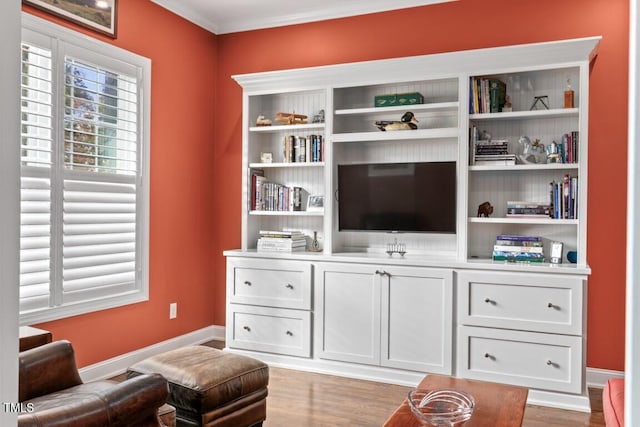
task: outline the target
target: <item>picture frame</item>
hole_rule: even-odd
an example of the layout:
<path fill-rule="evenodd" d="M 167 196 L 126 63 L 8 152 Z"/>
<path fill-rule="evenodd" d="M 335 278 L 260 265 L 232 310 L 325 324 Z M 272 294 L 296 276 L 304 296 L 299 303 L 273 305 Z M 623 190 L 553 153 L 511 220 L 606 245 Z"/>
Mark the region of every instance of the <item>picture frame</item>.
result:
<path fill-rule="evenodd" d="M 68 0 L 22 0 L 23 4 L 28 5 L 64 19 L 107 36 L 115 39 L 117 34 L 117 4 L 118 0 L 78 0 L 74 1 Z"/>
<path fill-rule="evenodd" d="M 309 195 L 309 196 L 307 200 L 307 212 L 324 212 L 324 196 L 322 195 Z"/>

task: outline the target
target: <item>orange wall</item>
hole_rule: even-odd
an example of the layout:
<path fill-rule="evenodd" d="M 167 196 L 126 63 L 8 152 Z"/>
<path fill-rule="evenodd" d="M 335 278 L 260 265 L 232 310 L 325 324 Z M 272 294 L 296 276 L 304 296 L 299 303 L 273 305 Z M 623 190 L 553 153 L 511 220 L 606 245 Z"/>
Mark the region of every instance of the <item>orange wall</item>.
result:
<path fill-rule="evenodd" d="M 216 194 L 216 211 L 214 253 L 216 293 L 214 323 L 224 324 L 224 260 L 221 250 L 240 247 L 241 127 L 241 89 L 229 76 L 236 74 L 368 60 L 600 35 L 603 39 L 591 76 L 589 147 L 588 261 L 593 271 L 588 287 L 588 367 L 624 370 L 624 333 L 626 181 L 627 68 L 629 0 L 532 0 L 524 1 L 502 0 L 461 0 L 451 3 L 287 27 L 223 35 L 218 38 L 218 116 L 224 118 L 215 130 L 214 176 L 216 181 L 225 183 Z"/>
<path fill-rule="evenodd" d="M 241 88 L 229 77 L 235 74 L 367 60 L 598 35 L 604 36 L 591 76 L 590 118 L 588 259 L 593 271 L 589 282 L 588 367 L 624 370 L 624 328 L 626 184 L 626 128 L 627 100 L 628 0 L 462 0 L 452 3 L 281 28 L 215 36 L 175 16 L 147 0 L 119 0 L 118 39 L 102 39 L 152 59 L 151 203 L 150 238 L 150 301 L 39 325 L 52 330 L 56 339 L 66 338 L 74 342 L 81 367 L 210 325 L 225 325 L 225 263 L 222 250 L 240 247 L 241 125 Z M 168 303 L 178 301 L 178 319 L 168 320 Z M 26 7 L 30 13 L 43 15 Z"/>
<path fill-rule="evenodd" d="M 91 364 L 214 324 L 214 308 L 224 306 L 224 300 L 214 305 L 213 245 L 214 179 L 213 175 L 215 78 L 216 62 L 216 36 L 182 19 L 147 0 L 120 0 L 118 14 L 118 38 L 114 40 L 71 26 L 75 29 L 152 59 L 150 189 L 150 301 L 39 325 L 52 331 L 55 339 L 68 339 L 73 342 L 80 367 Z M 170 302 L 178 302 L 178 317 L 174 320 L 168 320 Z M 25 7 L 26 11 L 42 16 L 41 12 Z M 46 16 L 57 22 L 70 25 Z"/>

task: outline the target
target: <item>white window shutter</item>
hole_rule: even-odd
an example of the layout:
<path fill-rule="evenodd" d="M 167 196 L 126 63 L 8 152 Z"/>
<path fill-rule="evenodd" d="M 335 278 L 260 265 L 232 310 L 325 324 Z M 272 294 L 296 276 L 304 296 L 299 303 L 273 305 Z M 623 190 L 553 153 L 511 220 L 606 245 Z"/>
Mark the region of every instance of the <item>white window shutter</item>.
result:
<path fill-rule="evenodd" d="M 150 60 L 88 38 L 35 17 L 24 15 L 22 52 L 21 215 L 20 300 L 21 323 L 30 324 L 146 300 L 148 296 L 148 156 L 149 100 L 142 98 L 142 90 L 149 94 Z"/>

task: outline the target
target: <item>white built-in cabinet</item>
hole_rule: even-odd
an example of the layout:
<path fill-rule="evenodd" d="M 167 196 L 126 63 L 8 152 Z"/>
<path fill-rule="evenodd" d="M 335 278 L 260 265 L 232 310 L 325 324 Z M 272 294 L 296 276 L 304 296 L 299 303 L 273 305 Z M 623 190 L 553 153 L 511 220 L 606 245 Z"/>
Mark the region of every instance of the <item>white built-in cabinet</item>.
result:
<path fill-rule="evenodd" d="M 412 385 L 430 372 L 530 386 L 529 401 L 581 410 L 589 410 L 586 382 L 586 286 L 590 270 L 587 260 L 587 212 L 589 71 L 600 37 L 233 76 L 243 89 L 241 248 L 227 251 L 227 347 L 283 366 Z M 337 165 L 376 162 L 453 161 L 457 164 L 456 234 L 345 232 L 338 229 Z M 509 152 L 517 152 L 521 135 L 544 143 L 561 142 L 563 134 L 575 132 L 580 136 L 575 162 L 504 165 L 478 165 L 473 162 L 473 128 L 509 142 Z M 542 236 L 548 258 L 551 242 L 562 242 L 564 252 L 577 252 L 577 263 L 515 264 L 491 261 L 493 245 L 498 234 L 518 234 Z M 324 212 L 256 210 L 252 205 L 252 176 L 258 171 L 270 182 L 304 189 L 308 194 L 324 196 Z M 507 201 L 549 201 L 550 182 L 562 180 L 566 175 L 577 178 L 575 214 L 571 219 L 506 217 Z M 416 131 L 380 132 L 372 122 L 400 116 L 408 107 L 373 107 L 374 95 L 420 91 L 425 103 L 410 106 L 420 123 Z M 470 113 L 471 79 L 492 77 L 505 81 L 513 111 L 481 114 Z M 321 250 L 292 253 L 256 251 L 260 230 L 302 230 L 310 242 L 315 232 Z M 310 138 L 319 134 L 324 142 L 322 158 L 291 162 L 283 158 L 284 140 L 291 136 Z M 306 114 L 309 124 L 258 126 L 256 120 L 261 115 L 273 120 L 277 112 Z M 385 254 L 386 245 L 397 240 L 407 245 L 405 256 Z M 574 93 L 574 106 L 566 109 L 562 98 L 569 82 Z M 492 216 L 478 217 L 478 206 L 488 200 L 494 208 Z M 536 96 L 544 96 L 549 108 L 530 110 Z M 271 163 L 262 162 L 262 153 L 272 153 Z M 325 120 L 312 122 L 322 109 Z"/>
<path fill-rule="evenodd" d="M 315 265 L 315 336 L 316 354 L 317 358 L 445 374 L 452 374 L 452 330 L 453 272 L 449 269 L 432 269 L 386 265 L 376 266 L 364 264 L 338 263 L 320 263 Z"/>

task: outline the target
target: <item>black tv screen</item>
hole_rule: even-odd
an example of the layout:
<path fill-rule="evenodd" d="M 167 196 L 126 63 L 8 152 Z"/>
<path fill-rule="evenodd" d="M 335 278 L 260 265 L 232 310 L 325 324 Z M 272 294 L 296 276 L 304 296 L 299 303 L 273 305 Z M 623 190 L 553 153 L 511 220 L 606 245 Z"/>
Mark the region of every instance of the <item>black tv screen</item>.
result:
<path fill-rule="evenodd" d="M 418 163 L 390 163 L 338 165 L 338 191 L 339 231 L 386 231 L 409 232 L 456 233 L 456 162 L 420 162 Z"/>

